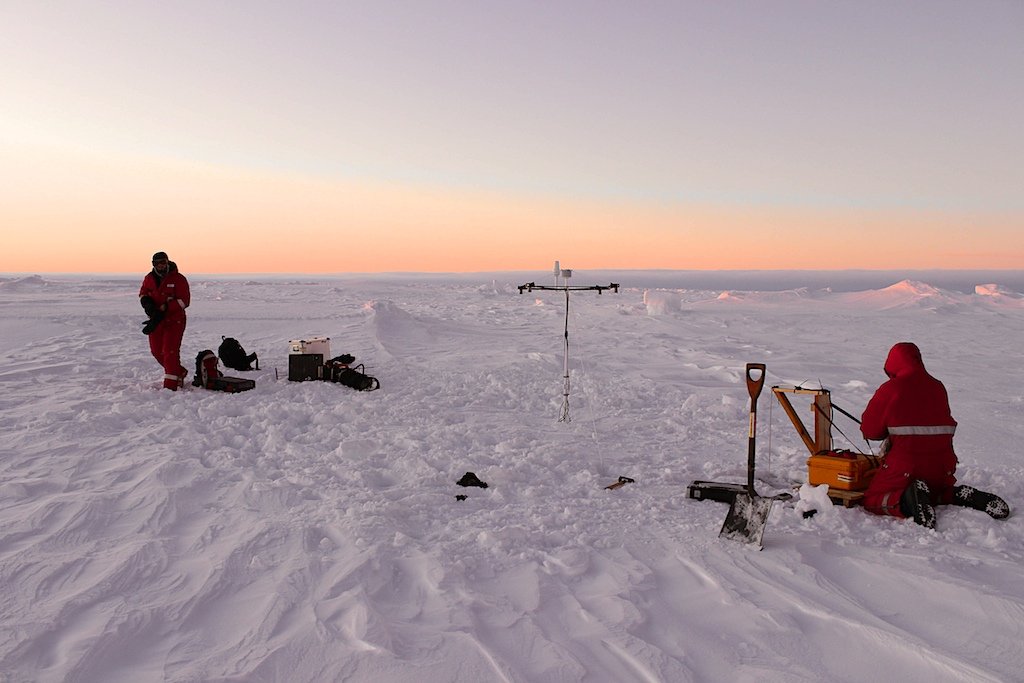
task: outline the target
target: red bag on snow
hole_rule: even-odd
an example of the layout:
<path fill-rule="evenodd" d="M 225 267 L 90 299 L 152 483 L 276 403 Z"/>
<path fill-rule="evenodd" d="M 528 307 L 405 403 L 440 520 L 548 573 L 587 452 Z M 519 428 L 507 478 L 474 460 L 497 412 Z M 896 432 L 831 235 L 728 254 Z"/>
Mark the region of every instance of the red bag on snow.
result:
<path fill-rule="evenodd" d="M 218 369 L 219 360 L 212 350 L 203 350 L 197 354 L 195 374 L 192 385 L 212 390 L 235 393 L 255 388 L 255 381 L 247 379 L 232 377 L 225 377 Z"/>

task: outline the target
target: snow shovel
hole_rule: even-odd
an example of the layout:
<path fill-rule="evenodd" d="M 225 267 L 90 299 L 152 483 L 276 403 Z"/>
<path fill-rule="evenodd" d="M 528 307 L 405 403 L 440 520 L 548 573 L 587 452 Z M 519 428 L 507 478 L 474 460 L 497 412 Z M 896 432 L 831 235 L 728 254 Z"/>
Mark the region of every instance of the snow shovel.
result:
<path fill-rule="evenodd" d="M 765 380 L 765 363 L 747 363 L 746 368 L 746 382 L 751 401 L 748 446 L 748 466 L 746 491 L 737 493 L 731 504 L 719 536 L 740 542 L 755 543 L 761 550 L 763 534 L 774 499 L 759 496 L 754 489 L 755 456 L 756 412 L 757 401 Z M 752 373 L 756 374 L 757 378 L 752 377 Z"/>

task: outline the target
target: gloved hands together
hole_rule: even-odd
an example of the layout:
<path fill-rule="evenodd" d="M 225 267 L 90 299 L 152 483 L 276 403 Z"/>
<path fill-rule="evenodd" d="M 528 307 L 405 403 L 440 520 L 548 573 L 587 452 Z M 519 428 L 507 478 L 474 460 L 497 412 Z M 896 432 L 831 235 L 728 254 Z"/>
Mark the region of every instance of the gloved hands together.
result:
<path fill-rule="evenodd" d="M 164 315 L 153 299 L 149 295 L 140 297 L 140 303 L 150 320 L 145 321 L 142 331 L 145 335 L 151 334 L 162 320 Z"/>

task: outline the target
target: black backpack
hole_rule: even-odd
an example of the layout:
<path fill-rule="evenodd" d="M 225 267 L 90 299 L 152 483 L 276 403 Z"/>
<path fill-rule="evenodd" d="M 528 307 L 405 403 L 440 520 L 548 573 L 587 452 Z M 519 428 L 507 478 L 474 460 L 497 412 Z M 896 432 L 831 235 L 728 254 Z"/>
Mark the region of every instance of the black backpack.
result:
<path fill-rule="evenodd" d="M 226 367 L 240 371 L 248 371 L 253 370 L 252 364 L 255 363 L 255 369 L 259 371 L 258 358 L 256 353 L 247 354 L 239 342 L 235 338 L 222 337 L 222 342 L 218 349 L 217 353 L 220 359 Z"/>

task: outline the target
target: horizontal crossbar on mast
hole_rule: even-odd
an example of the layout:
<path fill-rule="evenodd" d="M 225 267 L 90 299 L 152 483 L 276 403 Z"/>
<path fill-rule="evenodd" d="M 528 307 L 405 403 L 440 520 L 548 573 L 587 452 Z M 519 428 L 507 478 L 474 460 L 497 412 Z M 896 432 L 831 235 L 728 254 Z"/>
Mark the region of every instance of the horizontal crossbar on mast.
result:
<path fill-rule="evenodd" d="M 619 283 L 611 283 L 606 286 L 601 285 L 585 286 L 572 286 L 566 285 L 562 286 L 538 285 L 533 282 L 518 286 L 519 292 L 538 290 L 557 291 L 598 291 L 599 294 L 605 290 L 611 290 L 618 294 Z"/>

